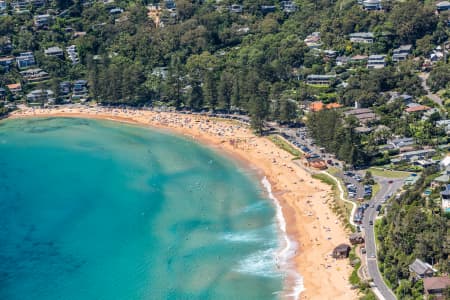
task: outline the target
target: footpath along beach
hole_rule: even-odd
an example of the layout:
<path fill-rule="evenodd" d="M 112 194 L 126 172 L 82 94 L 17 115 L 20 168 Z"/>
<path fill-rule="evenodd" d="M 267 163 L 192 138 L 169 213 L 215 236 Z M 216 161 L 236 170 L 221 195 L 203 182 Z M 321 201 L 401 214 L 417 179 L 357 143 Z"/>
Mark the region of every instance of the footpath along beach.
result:
<path fill-rule="evenodd" d="M 273 194 L 280 206 L 286 223 L 286 229 L 289 239 L 295 246 L 290 263 L 303 278 L 303 284 L 294 276 L 287 276 L 285 294 L 300 299 L 343 299 L 348 300 L 357 299 L 357 291 L 351 289 L 348 279 L 352 270 L 347 260 L 335 260 L 330 255 L 334 247 L 348 241 L 346 232 L 329 207 L 331 187 L 313 178 L 292 160 L 292 155 L 279 148 L 266 138 L 255 136 L 247 126 L 234 121 L 212 118 L 204 116 L 174 113 L 92 107 L 78 108 L 59 107 L 46 109 L 23 108 L 12 113 L 10 118 L 36 117 L 73 117 L 112 120 L 165 129 L 178 134 L 188 136 L 201 143 L 207 145 L 236 159 L 256 170 L 262 180 L 265 176 L 270 183 Z M 296 295 L 303 285 L 304 289 L 300 295 Z M 288 268 L 288 266 L 281 263 L 280 266 Z"/>

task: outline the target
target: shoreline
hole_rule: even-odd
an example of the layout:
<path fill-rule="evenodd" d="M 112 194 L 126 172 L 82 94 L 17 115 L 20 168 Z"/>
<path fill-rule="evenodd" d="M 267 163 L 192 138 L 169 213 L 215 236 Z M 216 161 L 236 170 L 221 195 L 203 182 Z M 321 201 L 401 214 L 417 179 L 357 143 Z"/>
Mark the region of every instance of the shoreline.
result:
<path fill-rule="evenodd" d="M 287 252 L 286 261 L 281 264 L 286 275 L 282 297 L 288 299 L 357 299 L 357 292 L 350 289 L 349 277 L 352 270 L 347 260 L 334 260 L 329 255 L 335 246 L 347 241 L 347 235 L 328 205 L 330 198 L 330 187 L 312 177 L 292 160 L 292 155 L 279 148 L 264 137 L 257 137 L 245 125 L 232 121 L 197 115 L 182 114 L 170 112 L 158 112 L 123 109 L 95 108 L 70 108 L 62 106 L 58 108 L 44 109 L 28 108 L 14 112 L 6 119 L 41 117 L 74 117 L 109 120 L 166 130 L 171 133 L 188 136 L 194 141 L 226 155 L 241 164 L 252 169 L 256 168 L 259 180 L 275 207 L 277 223 L 281 233 L 285 233 L 285 245 L 280 245 L 279 253 Z M 295 272 L 290 270 L 294 266 Z"/>

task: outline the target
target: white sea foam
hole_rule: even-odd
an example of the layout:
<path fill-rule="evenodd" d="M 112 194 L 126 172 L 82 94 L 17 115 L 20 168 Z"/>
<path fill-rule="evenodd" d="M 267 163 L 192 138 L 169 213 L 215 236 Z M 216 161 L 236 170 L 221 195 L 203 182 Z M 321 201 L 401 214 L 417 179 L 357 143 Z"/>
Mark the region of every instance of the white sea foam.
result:
<path fill-rule="evenodd" d="M 236 271 L 242 273 L 254 275 L 264 277 L 276 278 L 281 276 L 280 273 L 275 270 L 274 267 L 277 263 L 276 249 L 267 249 L 258 251 L 250 255 L 239 263 L 239 265 Z"/>
<path fill-rule="evenodd" d="M 304 289 L 303 278 L 296 270 L 289 266 L 289 261 L 295 253 L 296 247 L 295 243 L 289 239 L 286 229 L 286 222 L 282 212 L 282 208 L 278 201 L 272 192 L 272 188 L 270 183 L 265 176 L 262 180 L 262 184 L 266 189 L 269 197 L 274 203 L 276 207 L 276 216 L 278 224 L 282 234 L 281 235 L 282 240 L 281 246 L 279 250 L 276 254 L 277 260 L 282 267 L 288 277 L 294 280 L 295 284 L 291 291 L 287 291 L 287 296 L 292 298 L 296 300 L 299 299 L 301 293 Z"/>
<path fill-rule="evenodd" d="M 245 242 L 258 242 L 262 241 L 262 237 L 256 232 L 244 232 L 240 233 L 227 233 L 222 236 L 222 239 L 232 242 L 236 242 L 240 243 Z"/>
<path fill-rule="evenodd" d="M 242 213 L 249 213 L 259 211 L 266 208 L 267 207 L 267 203 L 264 201 L 259 201 L 257 202 L 245 207 L 242 211 Z"/>

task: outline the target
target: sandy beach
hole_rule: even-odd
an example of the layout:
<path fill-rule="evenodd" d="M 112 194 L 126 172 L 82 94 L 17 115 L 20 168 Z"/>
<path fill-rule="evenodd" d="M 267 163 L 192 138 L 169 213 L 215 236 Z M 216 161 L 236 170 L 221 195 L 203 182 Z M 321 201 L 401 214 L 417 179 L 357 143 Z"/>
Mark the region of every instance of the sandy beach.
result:
<path fill-rule="evenodd" d="M 330 255 L 334 247 L 342 243 L 348 243 L 348 234 L 329 207 L 332 200 L 330 187 L 315 179 L 294 161 L 292 155 L 280 149 L 266 138 L 255 136 L 246 125 L 233 121 L 211 118 L 204 116 L 164 112 L 143 111 L 137 110 L 78 107 L 64 107 L 44 109 L 23 108 L 12 113 L 10 118 L 59 116 L 104 119 L 133 123 L 150 127 L 166 129 L 178 134 L 187 136 L 239 160 L 257 171 L 261 178 L 266 177 L 272 186 L 272 191 L 281 206 L 289 238 L 296 246 L 291 262 L 303 277 L 304 290 L 297 299 L 357 299 L 357 290 L 351 290 L 348 280 L 352 270 L 347 260 L 335 260 Z M 288 276 L 284 295 L 292 295 L 296 284 L 294 276 Z M 296 297 L 285 297 L 291 299 Z"/>

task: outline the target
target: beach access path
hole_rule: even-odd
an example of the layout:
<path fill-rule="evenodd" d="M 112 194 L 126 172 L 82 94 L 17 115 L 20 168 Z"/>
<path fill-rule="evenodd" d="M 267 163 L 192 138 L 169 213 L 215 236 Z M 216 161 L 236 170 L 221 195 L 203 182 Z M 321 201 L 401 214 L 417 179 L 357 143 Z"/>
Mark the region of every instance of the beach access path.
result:
<path fill-rule="evenodd" d="M 331 209 L 329 203 L 334 198 L 330 186 L 317 180 L 296 164 L 293 156 L 278 147 L 265 137 L 255 136 L 248 126 L 234 120 L 220 119 L 199 115 L 182 114 L 173 112 L 158 112 L 143 110 L 120 109 L 97 107 L 72 107 L 63 106 L 54 108 L 44 109 L 23 108 L 11 114 L 11 118 L 36 117 L 75 117 L 111 120 L 158 128 L 190 138 L 239 161 L 257 174 L 259 178 L 267 177 L 272 187 L 273 194 L 280 204 L 285 221 L 288 235 L 296 247 L 291 250 L 292 254 L 287 264 L 280 264 L 286 271 L 285 288 L 281 295 L 284 299 L 318 299 L 350 300 L 358 298 L 358 290 L 352 290 L 348 279 L 353 270 L 347 260 L 335 260 L 330 254 L 337 245 L 348 242 L 348 233 Z M 295 276 L 289 276 L 291 267 L 303 276 L 302 281 Z"/>

